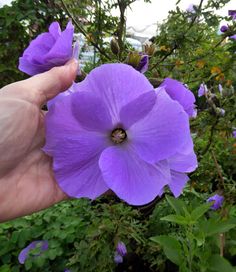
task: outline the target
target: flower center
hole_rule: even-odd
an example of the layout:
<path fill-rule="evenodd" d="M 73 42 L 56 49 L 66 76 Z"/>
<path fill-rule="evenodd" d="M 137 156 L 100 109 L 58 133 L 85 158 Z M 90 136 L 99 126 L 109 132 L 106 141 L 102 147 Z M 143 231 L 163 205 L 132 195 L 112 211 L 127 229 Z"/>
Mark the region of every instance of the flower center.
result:
<path fill-rule="evenodd" d="M 119 144 L 123 142 L 124 142 L 127 137 L 127 135 L 124 129 L 120 128 L 117 128 L 113 130 L 111 134 L 111 139 L 115 144 Z"/>

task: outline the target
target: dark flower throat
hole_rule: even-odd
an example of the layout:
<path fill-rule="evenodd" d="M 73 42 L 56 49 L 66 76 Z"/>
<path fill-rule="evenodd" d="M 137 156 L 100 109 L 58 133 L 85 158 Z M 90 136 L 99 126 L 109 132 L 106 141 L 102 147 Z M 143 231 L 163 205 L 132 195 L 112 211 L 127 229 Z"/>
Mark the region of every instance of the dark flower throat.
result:
<path fill-rule="evenodd" d="M 120 128 L 117 128 L 113 130 L 111 134 L 111 139 L 115 144 L 119 144 L 123 142 L 124 142 L 127 137 L 127 135 L 124 129 Z"/>

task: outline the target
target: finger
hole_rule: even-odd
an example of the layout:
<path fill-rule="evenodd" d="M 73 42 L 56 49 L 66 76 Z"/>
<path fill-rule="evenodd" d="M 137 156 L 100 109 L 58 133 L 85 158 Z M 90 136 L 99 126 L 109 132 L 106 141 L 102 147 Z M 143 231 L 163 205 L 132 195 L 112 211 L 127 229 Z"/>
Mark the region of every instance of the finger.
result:
<path fill-rule="evenodd" d="M 32 77 L 28 79 L 17 82 L 4 87 L 1 92 L 1 95 L 12 95 L 16 98 L 24 99 L 25 100 L 38 105 L 39 107 L 54 97 L 59 93 L 69 88 L 72 84 L 76 76 L 78 69 L 78 63 L 76 59 L 71 59 L 66 65 L 52 68 L 50 71 L 39 74 Z"/>
<path fill-rule="evenodd" d="M 34 101 L 37 105 L 41 105 L 49 100 L 53 98 L 59 93 L 69 88 L 72 84 L 76 76 L 78 69 L 78 62 L 73 58 L 70 62 L 65 65 L 60 67 L 56 67 L 47 72 L 37 75 L 27 80 L 27 87 L 28 91 L 32 91 L 34 94 Z"/>

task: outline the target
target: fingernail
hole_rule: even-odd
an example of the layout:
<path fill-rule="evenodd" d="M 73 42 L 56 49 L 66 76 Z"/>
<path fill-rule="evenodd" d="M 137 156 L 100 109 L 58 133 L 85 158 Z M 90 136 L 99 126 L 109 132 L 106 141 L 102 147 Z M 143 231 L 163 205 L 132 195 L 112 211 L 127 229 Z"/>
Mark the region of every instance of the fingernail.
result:
<path fill-rule="evenodd" d="M 65 66 L 78 65 L 78 61 L 74 58 L 70 59 L 65 65 Z"/>
<path fill-rule="evenodd" d="M 70 59 L 65 65 L 66 66 L 72 71 L 76 71 L 76 73 L 79 69 L 78 61 L 74 58 Z"/>

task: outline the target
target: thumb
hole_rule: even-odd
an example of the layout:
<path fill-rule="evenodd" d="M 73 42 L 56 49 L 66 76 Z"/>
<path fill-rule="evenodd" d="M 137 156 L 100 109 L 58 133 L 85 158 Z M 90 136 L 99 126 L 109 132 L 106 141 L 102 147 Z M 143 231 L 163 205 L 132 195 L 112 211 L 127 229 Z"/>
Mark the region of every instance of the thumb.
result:
<path fill-rule="evenodd" d="M 38 104 L 39 105 L 41 105 L 45 103 L 49 100 L 51 99 L 61 92 L 64 91 L 69 88 L 72 84 L 76 76 L 78 69 L 78 63 L 76 59 L 72 59 L 65 65 L 60 67 L 56 67 L 47 72 L 37 75 L 29 79 L 27 84 L 33 87 L 31 87 L 31 91 L 33 90 L 35 98 L 34 102 Z"/>
<path fill-rule="evenodd" d="M 32 103 L 37 104 L 37 106 L 41 106 L 49 100 L 51 99 L 61 92 L 69 88 L 72 84 L 77 74 L 78 68 L 78 62 L 76 59 L 72 59 L 63 66 L 55 67 L 48 71 L 34 76 L 28 79 L 17 82 L 9 85 L 5 87 L 7 91 L 13 93 L 19 97 Z"/>

